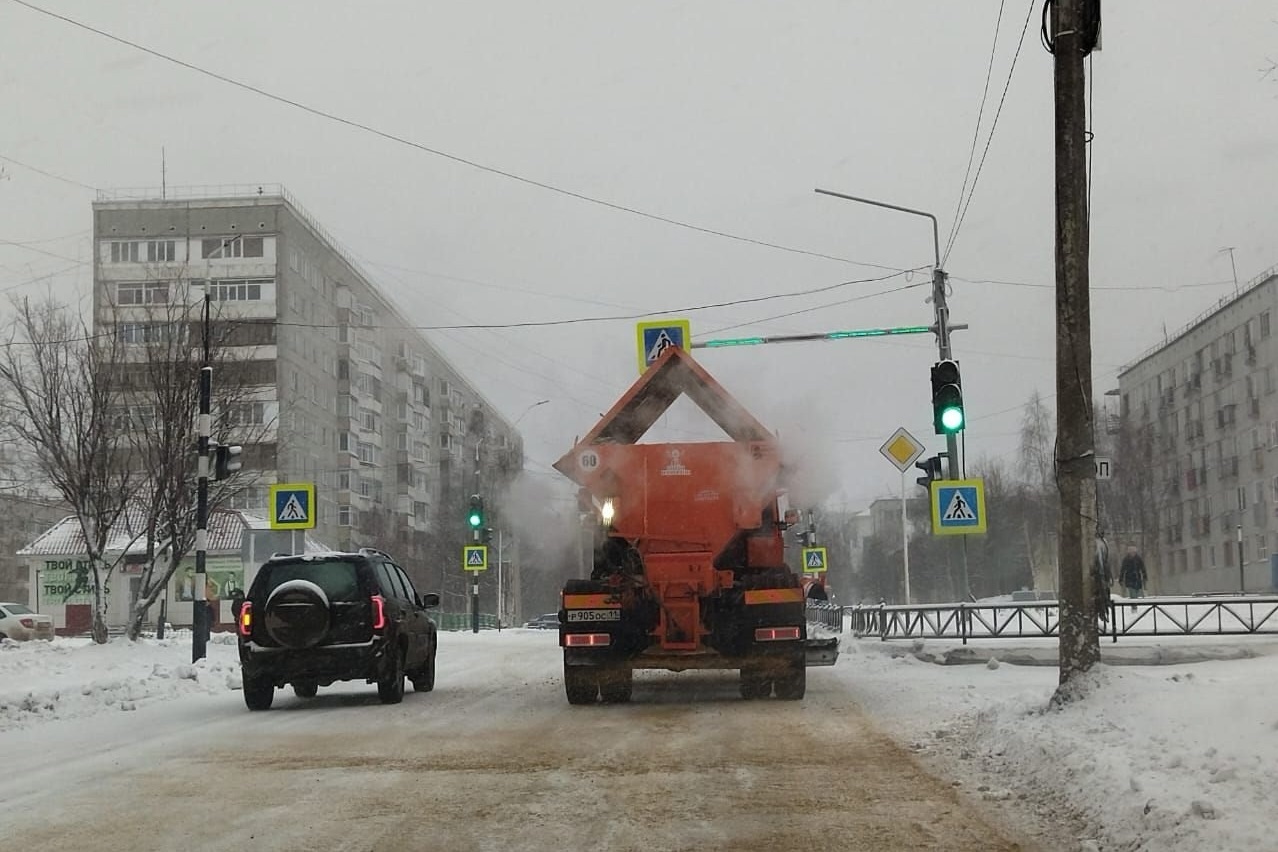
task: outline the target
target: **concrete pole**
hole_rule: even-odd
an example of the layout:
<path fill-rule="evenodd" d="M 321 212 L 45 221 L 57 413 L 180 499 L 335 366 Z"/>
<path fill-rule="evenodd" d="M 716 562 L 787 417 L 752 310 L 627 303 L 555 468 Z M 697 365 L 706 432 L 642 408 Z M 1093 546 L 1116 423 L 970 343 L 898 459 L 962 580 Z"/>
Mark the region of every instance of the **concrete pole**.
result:
<path fill-rule="evenodd" d="M 1059 636 L 1060 682 L 1063 687 L 1092 668 L 1100 659 L 1097 619 L 1094 604 L 1091 569 L 1095 553 L 1096 497 L 1092 395 L 1089 282 L 1089 226 L 1086 151 L 1085 73 L 1084 60 L 1090 49 L 1084 11 L 1086 0 L 1056 0 L 1052 7 L 1051 31 L 1054 39 L 1056 259 L 1057 395 L 1057 481 L 1061 504 L 1058 543 L 1060 611 Z"/>

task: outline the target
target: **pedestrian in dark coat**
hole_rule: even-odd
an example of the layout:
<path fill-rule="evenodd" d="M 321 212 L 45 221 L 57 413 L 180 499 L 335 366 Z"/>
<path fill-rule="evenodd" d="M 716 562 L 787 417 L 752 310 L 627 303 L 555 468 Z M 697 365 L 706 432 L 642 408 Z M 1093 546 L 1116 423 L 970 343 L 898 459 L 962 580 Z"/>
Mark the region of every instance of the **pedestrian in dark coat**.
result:
<path fill-rule="evenodd" d="M 1120 566 L 1119 581 L 1126 591 L 1128 597 L 1139 598 L 1144 596 L 1144 590 L 1147 583 L 1147 572 L 1145 564 L 1135 545 L 1129 545 Z"/>

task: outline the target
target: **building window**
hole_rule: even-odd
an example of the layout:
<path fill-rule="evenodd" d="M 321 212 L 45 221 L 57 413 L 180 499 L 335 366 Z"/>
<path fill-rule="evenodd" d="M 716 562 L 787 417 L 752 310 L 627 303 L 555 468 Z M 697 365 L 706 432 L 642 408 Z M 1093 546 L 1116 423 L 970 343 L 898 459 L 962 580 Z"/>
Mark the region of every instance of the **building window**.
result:
<path fill-rule="evenodd" d="M 258 301 L 262 299 L 262 285 L 274 284 L 273 279 L 226 279 L 213 281 L 212 296 L 214 301 Z"/>
<path fill-rule="evenodd" d="M 156 323 L 121 323 L 115 326 L 117 339 L 122 343 L 129 344 L 144 344 L 174 341 L 185 341 L 188 329 L 184 324 Z"/>
<path fill-rule="evenodd" d="M 379 463 L 377 447 L 369 442 L 357 442 L 357 455 L 361 463 L 369 465 L 376 465 Z"/>
<path fill-rule="evenodd" d="M 401 431 L 397 433 L 397 450 L 407 452 L 409 449 L 410 444 L 407 432 Z"/>
<path fill-rule="evenodd" d="M 339 505 L 337 508 L 337 522 L 338 526 L 347 527 L 353 526 L 353 511 L 351 505 Z"/>
<path fill-rule="evenodd" d="M 353 452 L 353 443 L 351 433 L 346 431 L 342 431 L 338 433 L 338 450 L 344 452 Z M 1278 488 L 1278 477 L 1276 477 L 1275 488 Z"/>
<path fill-rule="evenodd" d="M 175 245 L 175 241 L 171 240 L 155 240 L 147 242 L 147 262 L 170 262 L 174 261 L 176 256 Z"/>
<path fill-rule="evenodd" d="M 378 432 L 378 417 L 375 412 L 369 409 L 360 408 L 359 411 L 359 421 L 362 429 L 371 432 Z"/>
<path fill-rule="evenodd" d="M 166 304 L 169 299 L 169 282 L 148 282 L 146 283 L 121 283 L 117 285 L 117 305 L 127 305 Z"/>
<path fill-rule="evenodd" d="M 1262 339 L 1266 339 L 1270 334 L 1270 314 L 1268 311 L 1264 311 L 1259 315 L 1260 337 Z"/>
<path fill-rule="evenodd" d="M 114 241 L 110 243 L 110 254 L 111 262 L 139 262 L 140 241 Z"/>
<path fill-rule="evenodd" d="M 243 402 L 228 406 L 226 413 L 226 426 L 264 425 L 265 420 L 265 404 L 261 402 Z"/>
<path fill-rule="evenodd" d="M 262 237 L 247 237 L 237 236 L 224 238 L 206 238 L 201 240 L 201 255 L 204 259 L 227 258 L 245 258 L 264 257 L 264 241 Z"/>
<path fill-rule="evenodd" d="M 1256 555 L 1257 561 L 1266 561 L 1268 557 L 1267 543 L 1265 534 L 1257 534 L 1255 538 L 1256 550 Z"/>

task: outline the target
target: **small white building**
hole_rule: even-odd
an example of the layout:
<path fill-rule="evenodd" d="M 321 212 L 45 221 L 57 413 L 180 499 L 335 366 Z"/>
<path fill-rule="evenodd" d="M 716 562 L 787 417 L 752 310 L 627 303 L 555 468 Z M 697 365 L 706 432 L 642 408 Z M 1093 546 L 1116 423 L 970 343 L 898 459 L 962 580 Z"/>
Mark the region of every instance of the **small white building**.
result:
<path fill-rule="evenodd" d="M 26 564 L 29 575 L 29 607 L 53 617 L 55 629 L 64 634 L 86 633 L 91 627 L 93 598 L 92 583 L 82 532 L 75 516 L 68 516 L 16 553 Z M 232 627 L 231 597 L 237 589 L 246 591 L 262 561 L 277 552 L 317 552 L 328 550 L 311 537 L 270 529 L 268 520 L 230 509 L 210 512 L 206 566 L 206 598 L 217 603 L 218 621 L 214 626 Z M 125 514 L 108 540 L 107 560 L 123 557 L 107 583 L 107 627 L 126 627 L 141 590 L 147 542 L 135 532 L 142 527 L 140 511 Z M 195 557 L 193 552 L 183 559 L 165 591 L 167 621 L 178 626 L 191 625 L 194 594 Z M 148 615 L 148 621 L 155 621 L 159 615 L 158 600 Z"/>

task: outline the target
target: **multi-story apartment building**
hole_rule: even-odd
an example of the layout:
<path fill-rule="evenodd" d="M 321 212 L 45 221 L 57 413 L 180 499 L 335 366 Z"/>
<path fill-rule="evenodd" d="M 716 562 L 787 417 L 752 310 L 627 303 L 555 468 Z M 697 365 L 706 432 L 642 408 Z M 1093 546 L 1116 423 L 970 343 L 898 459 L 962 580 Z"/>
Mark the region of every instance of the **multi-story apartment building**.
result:
<path fill-rule="evenodd" d="M 396 550 L 430 588 L 446 585 L 442 574 L 458 562 L 466 497 L 478 486 L 492 508 L 511 478 L 522 468 L 522 441 L 515 430 L 387 297 L 372 278 L 281 187 L 252 187 L 239 191 L 103 192 L 93 206 L 95 247 L 95 322 L 114 329 L 124 343 L 142 343 L 158 332 L 155 306 L 175 306 L 197 331 L 205 292 L 211 294 L 211 326 L 241 364 L 251 391 L 237 402 L 232 421 L 254 429 L 254 444 L 245 447 L 244 466 L 258 477 L 228 507 L 265 515 L 267 487 L 272 482 L 314 481 L 317 489 L 316 539 L 334 547 L 378 546 Z M 218 403 L 217 377 L 214 373 L 214 405 Z"/>
<path fill-rule="evenodd" d="M 1142 544 L 1154 592 L 1172 594 L 1238 590 L 1242 579 L 1250 592 L 1278 585 L 1270 556 L 1278 551 L 1278 379 L 1278 346 L 1274 325 L 1278 318 L 1278 267 L 1249 282 L 1236 296 L 1222 301 L 1165 342 L 1142 356 L 1119 373 L 1120 433 L 1125 433 L 1129 464 L 1149 469 L 1123 471 L 1121 457 L 1115 475 L 1119 487 L 1130 488 L 1144 477 L 1149 486 L 1140 492 L 1146 504 L 1145 521 L 1137 542 L 1118 541 L 1112 557 L 1116 567 L 1126 543 Z M 1100 483 L 1102 504 L 1115 483 Z"/>

